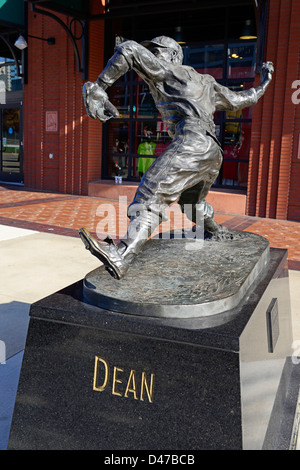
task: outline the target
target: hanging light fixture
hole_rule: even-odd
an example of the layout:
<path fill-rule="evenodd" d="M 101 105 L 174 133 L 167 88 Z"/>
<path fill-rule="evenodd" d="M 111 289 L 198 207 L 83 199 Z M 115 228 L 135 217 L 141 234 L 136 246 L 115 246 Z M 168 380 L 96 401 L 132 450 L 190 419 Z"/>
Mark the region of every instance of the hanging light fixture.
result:
<path fill-rule="evenodd" d="M 257 39 L 257 36 L 252 24 L 252 21 L 250 20 L 246 20 L 244 28 L 240 37 L 241 40 Z"/>
<path fill-rule="evenodd" d="M 186 43 L 186 41 L 184 39 L 183 31 L 181 26 L 179 26 L 175 28 L 175 38 L 174 36 L 175 41 L 182 45 Z"/>
<path fill-rule="evenodd" d="M 27 41 L 25 39 L 22 35 L 20 35 L 17 40 L 16 40 L 14 44 L 16 48 L 17 47 L 20 50 L 22 50 L 28 47 Z"/>
<path fill-rule="evenodd" d="M 26 39 L 21 35 L 20 35 L 14 44 L 18 49 L 22 50 L 28 47 L 28 45 Z M 45 41 L 50 45 L 54 45 L 55 43 L 55 38 L 53 37 L 45 38 L 35 37 L 37 36 L 28 35 L 28 37 Z"/>

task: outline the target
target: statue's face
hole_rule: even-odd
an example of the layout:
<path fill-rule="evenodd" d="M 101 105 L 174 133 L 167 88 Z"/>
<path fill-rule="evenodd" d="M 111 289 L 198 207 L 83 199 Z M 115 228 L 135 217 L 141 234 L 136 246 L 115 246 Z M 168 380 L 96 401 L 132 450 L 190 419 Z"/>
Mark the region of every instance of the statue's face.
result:
<path fill-rule="evenodd" d="M 173 62 L 177 52 L 170 48 L 160 47 L 157 46 L 152 49 L 151 50 L 151 51 L 157 58 L 162 59 L 166 61 L 171 63 Z"/>

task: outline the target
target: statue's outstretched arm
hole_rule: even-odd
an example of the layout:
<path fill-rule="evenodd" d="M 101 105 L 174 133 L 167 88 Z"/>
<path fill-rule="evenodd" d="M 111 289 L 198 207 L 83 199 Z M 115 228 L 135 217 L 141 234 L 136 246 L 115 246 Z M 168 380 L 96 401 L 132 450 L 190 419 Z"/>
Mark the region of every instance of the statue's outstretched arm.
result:
<path fill-rule="evenodd" d="M 259 99 L 263 96 L 272 79 L 272 75 L 274 71 L 273 63 L 267 62 L 262 65 L 261 76 L 261 85 L 251 88 L 248 90 L 237 92 L 235 92 L 226 87 L 223 86 L 216 82 L 214 86 L 216 94 L 215 101 L 216 105 L 216 109 L 221 110 L 239 110 L 256 104 Z"/>
<path fill-rule="evenodd" d="M 112 85 L 122 76 L 131 69 L 135 70 L 143 79 L 153 81 L 162 79 L 164 75 L 165 71 L 161 64 L 149 50 L 134 41 L 127 41 L 117 46 L 115 53 L 108 62 L 106 66 L 99 76 L 96 82 L 87 82 L 83 88 L 83 95 L 88 115 L 93 118 L 97 118 L 101 121 L 104 122 L 113 117 L 119 116 L 118 110 L 110 103 L 105 90 Z"/>
<path fill-rule="evenodd" d="M 260 99 L 264 94 L 272 79 L 272 75 L 274 72 L 274 67 L 272 62 L 265 62 L 267 63 L 263 63 L 261 71 L 261 85 L 255 88 L 255 90 L 257 94 L 257 98 Z"/>

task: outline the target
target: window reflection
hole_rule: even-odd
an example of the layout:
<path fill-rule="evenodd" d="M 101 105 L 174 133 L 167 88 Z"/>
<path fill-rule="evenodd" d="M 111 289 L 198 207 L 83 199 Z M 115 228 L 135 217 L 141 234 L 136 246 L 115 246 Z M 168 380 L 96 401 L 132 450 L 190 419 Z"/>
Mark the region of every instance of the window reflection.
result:
<path fill-rule="evenodd" d="M 1 172 L 6 173 L 20 173 L 20 142 L 19 119 L 19 109 L 13 108 L 3 109 L 2 114 L 2 147 Z"/>
<path fill-rule="evenodd" d="M 17 72 L 17 68 L 14 61 L 9 58 L 0 57 L 0 80 L 1 84 L 0 89 L 5 91 L 9 93 L 14 92 L 18 90 L 22 90 L 23 86 L 21 77 L 18 77 Z M 21 71 L 23 69 L 20 67 Z M 4 104 L 6 103 L 1 103 Z"/>
<path fill-rule="evenodd" d="M 253 78 L 255 71 L 256 47 L 256 43 L 249 43 L 245 44 L 237 43 L 231 43 L 228 47 L 228 79 L 245 78 Z"/>
<path fill-rule="evenodd" d="M 239 186 L 245 187 L 247 184 L 248 164 L 250 148 L 251 128 L 251 122 L 233 121 L 230 122 L 226 122 L 225 128 L 224 145 L 224 159 L 222 171 L 222 185 Z M 245 160 L 244 162 L 240 160 Z"/>
<path fill-rule="evenodd" d="M 216 79 L 223 79 L 224 57 L 224 45 L 209 45 L 198 47 L 190 47 L 186 49 L 185 58 L 185 63 L 186 63 L 194 67 L 199 73 L 204 74 L 208 74 L 212 75 Z"/>
<path fill-rule="evenodd" d="M 171 140 L 167 132 L 166 124 L 161 121 L 138 121 L 136 125 L 135 153 L 139 155 L 137 170 L 140 178 L 153 163 L 156 157 L 160 155 L 166 148 L 170 144 Z"/>
<path fill-rule="evenodd" d="M 136 117 L 141 118 L 157 118 L 158 112 L 151 94 L 150 95 L 149 87 L 144 83 L 142 82 L 137 85 L 136 90 L 137 95 L 136 104 Z"/>
<path fill-rule="evenodd" d="M 114 86 L 110 88 L 109 93 L 109 99 L 119 111 L 119 118 L 130 118 L 130 108 L 131 104 L 130 95 L 130 85 L 123 81 L 118 81 Z"/>

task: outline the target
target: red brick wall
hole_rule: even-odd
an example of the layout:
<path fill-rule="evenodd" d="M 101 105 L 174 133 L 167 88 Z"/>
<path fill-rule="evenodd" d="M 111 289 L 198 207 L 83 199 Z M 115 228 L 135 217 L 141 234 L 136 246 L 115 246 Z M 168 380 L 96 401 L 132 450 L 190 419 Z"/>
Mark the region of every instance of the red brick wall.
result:
<path fill-rule="evenodd" d="M 90 49 L 89 54 L 89 79 L 94 82 L 103 68 L 104 62 L 104 21 L 91 21 L 89 29 L 90 33 L 89 38 Z M 101 160 L 102 148 L 102 140 L 99 140 L 99 134 L 102 138 L 102 125 L 97 121 L 88 118 L 88 132 L 86 140 L 89 146 L 89 163 L 87 175 L 87 182 L 100 177 L 101 165 L 99 158 L 99 155 Z"/>
<path fill-rule="evenodd" d="M 49 45 L 44 41 L 28 37 L 28 83 L 25 87 L 24 100 L 24 168 L 25 186 L 40 189 L 57 191 L 74 194 L 87 194 L 87 182 L 101 177 L 102 130 L 100 123 L 89 118 L 86 114 L 82 98 L 82 84 L 81 73 L 77 71 L 76 59 L 71 41 L 64 29 L 53 19 L 46 16 L 29 11 L 28 16 L 28 34 L 46 38 L 54 36 L 56 41 L 55 45 Z M 103 67 L 104 31 L 104 20 L 90 21 L 89 30 L 89 80 L 94 81 Z M 46 132 L 46 113 L 50 111 L 58 111 L 58 127 L 56 132 Z M 72 18 L 56 13 L 55 13 L 68 27 Z M 81 42 L 77 41 L 78 48 L 81 53 Z M 100 13 L 98 2 L 94 2 L 99 10 L 94 13 Z M 53 158 L 49 159 L 49 154 L 53 154 Z"/>
<path fill-rule="evenodd" d="M 274 78 L 264 97 L 254 108 L 252 131 L 252 139 L 249 170 L 247 206 L 247 214 L 280 219 L 300 220 L 299 182 L 300 172 L 300 162 L 297 158 L 298 142 L 298 136 L 300 129 L 300 105 L 292 104 L 292 84 L 294 80 L 299 79 L 300 30 L 299 26 L 300 4 L 299 0 L 270 0 L 265 60 L 273 61 L 275 68 Z"/>

